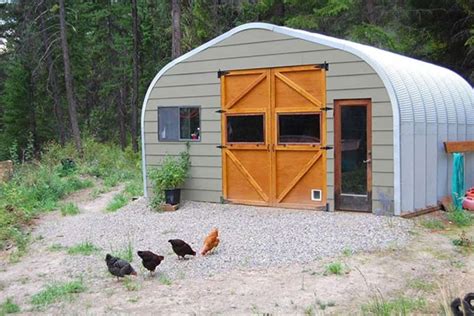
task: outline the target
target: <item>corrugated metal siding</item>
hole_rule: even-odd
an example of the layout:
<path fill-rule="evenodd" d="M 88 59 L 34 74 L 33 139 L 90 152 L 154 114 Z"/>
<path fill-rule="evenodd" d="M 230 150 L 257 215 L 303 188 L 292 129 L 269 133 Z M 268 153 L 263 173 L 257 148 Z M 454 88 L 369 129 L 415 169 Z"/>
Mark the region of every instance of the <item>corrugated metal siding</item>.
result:
<path fill-rule="evenodd" d="M 373 146 L 374 168 L 373 176 L 374 192 L 385 191 L 391 205 L 393 205 L 393 138 L 391 108 L 390 100 L 382 82 L 372 68 L 359 58 L 349 53 L 297 39 L 262 30 L 248 30 L 237 34 L 171 68 L 158 80 L 149 97 L 144 119 L 144 133 L 146 148 L 146 159 L 148 167 L 158 165 L 165 154 L 175 155 L 184 149 L 184 145 L 177 143 L 159 143 L 157 137 L 157 106 L 190 105 L 201 105 L 202 140 L 191 144 L 192 165 L 190 178 L 185 185 L 184 198 L 203 201 L 219 202 L 222 188 L 221 171 L 221 151 L 215 147 L 220 143 L 220 117 L 215 111 L 220 108 L 220 84 L 216 74 L 218 69 L 243 69 L 320 63 L 326 61 L 330 63 L 330 69 L 327 73 L 327 104 L 332 107 L 334 99 L 363 98 L 373 97 Z M 330 150 L 328 157 L 328 197 L 332 200 L 334 196 L 334 167 L 333 154 Z M 329 144 L 333 144 L 333 119 L 330 111 L 327 123 L 327 135 Z M 378 201 L 379 195 L 374 194 L 374 207 L 380 208 L 382 204 Z M 256 37 L 265 38 L 264 42 L 254 43 Z"/>

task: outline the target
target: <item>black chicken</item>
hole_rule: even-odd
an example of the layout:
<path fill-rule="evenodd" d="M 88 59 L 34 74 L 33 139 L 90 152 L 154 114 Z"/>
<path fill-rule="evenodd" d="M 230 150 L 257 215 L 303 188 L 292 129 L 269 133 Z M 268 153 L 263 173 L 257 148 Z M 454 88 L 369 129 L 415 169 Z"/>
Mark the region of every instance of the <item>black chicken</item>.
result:
<path fill-rule="evenodd" d="M 160 265 L 161 261 L 165 259 L 164 258 L 163 256 L 156 255 L 156 254 L 150 251 L 138 251 L 137 253 L 140 258 L 142 259 L 142 263 L 145 268 L 150 271 L 150 275 L 151 273 L 152 275 L 158 265 Z"/>
<path fill-rule="evenodd" d="M 130 263 L 122 259 L 113 256 L 109 254 L 107 254 L 105 259 L 109 272 L 113 275 L 117 277 L 118 281 L 119 277 L 123 277 L 126 275 L 137 275 L 136 271 L 133 268 L 130 264 Z"/>
<path fill-rule="evenodd" d="M 473 306 L 472 302 L 474 299 L 474 293 L 467 293 L 462 301 L 459 297 L 455 299 L 451 302 L 451 309 L 454 316 L 474 316 L 474 304 Z"/>
<path fill-rule="evenodd" d="M 178 260 L 179 258 L 180 257 L 185 258 L 185 255 L 191 255 L 195 256 L 197 254 L 196 253 L 187 243 L 182 240 L 178 239 L 172 239 L 167 241 L 171 244 L 174 252 L 178 255 Z"/>

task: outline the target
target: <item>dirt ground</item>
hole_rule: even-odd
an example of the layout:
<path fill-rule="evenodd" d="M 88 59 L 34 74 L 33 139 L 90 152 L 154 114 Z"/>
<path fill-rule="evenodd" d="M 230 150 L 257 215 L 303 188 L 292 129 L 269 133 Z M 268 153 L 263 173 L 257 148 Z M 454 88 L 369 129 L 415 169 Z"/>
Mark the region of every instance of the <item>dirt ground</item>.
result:
<path fill-rule="evenodd" d="M 132 276 L 132 281 L 117 281 L 108 274 L 105 268 L 85 278 L 86 291 L 70 299 L 53 304 L 41 309 L 35 309 L 31 304 L 31 296 L 42 289 L 53 280 L 70 280 L 74 277 L 67 274 L 63 263 L 68 255 L 66 251 L 52 251 L 39 240 L 34 241 L 26 255 L 17 263 L 9 263 L 5 252 L 0 258 L 0 303 L 10 296 L 20 307 L 23 314 L 149 314 L 260 314 L 264 313 L 279 314 L 363 315 L 361 306 L 374 301 L 401 297 L 422 298 L 428 303 L 418 313 L 429 314 L 439 314 L 441 306 L 453 298 L 474 290 L 474 262 L 472 252 L 461 251 L 452 242 L 462 231 L 450 224 L 444 231 L 430 231 L 418 225 L 411 232 L 413 239 L 402 249 L 395 248 L 371 253 L 339 254 L 335 257 L 318 260 L 308 264 L 295 264 L 279 268 L 261 269 L 244 269 L 221 273 L 210 273 L 208 277 L 196 279 L 183 277 L 163 282 L 159 272 L 152 278 L 141 269 L 137 278 Z M 103 210 L 108 202 L 120 189 L 92 198 L 89 189 L 72 196 L 68 199 L 78 203 L 82 212 L 95 212 Z M 325 268 L 327 264 L 335 261 L 343 263 L 345 272 L 341 275 L 326 275 Z M 61 214 L 51 213 L 41 218 L 36 225 L 46 221 L 62 221 Z M 87 256 L 82 262 L 103 260 L 102 254 Z M 465 229 L 469 238 L 474 239 L 474 228 Z M 423 217 L 443 217 L 439 213 Z"/>

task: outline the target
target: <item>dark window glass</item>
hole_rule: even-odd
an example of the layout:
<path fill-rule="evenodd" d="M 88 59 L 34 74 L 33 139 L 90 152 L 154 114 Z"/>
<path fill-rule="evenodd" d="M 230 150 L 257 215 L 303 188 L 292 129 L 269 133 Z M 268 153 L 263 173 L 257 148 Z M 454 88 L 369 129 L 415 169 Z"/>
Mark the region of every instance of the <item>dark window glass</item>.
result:
<path fill-rule="evenodd" d="M 200 140 L 200 114 L 199 108 L 195 107 L 187 107 L 185 108 L 180 108 L 180 139 L 191 140 Z"/>
<path fill-rule="evenodd" d="M 278 114 L 279 126 L 279 134 L 278 143 L 320 143 L 320 114 Z"/>
<path fill-rule="evenodd" d="M 366 106 L 341 106 L 341 148 L 342 190 L 342 194 L 367 194 L 367 165 L 365 162 L 367 155 L 367 131 Z"/>
<path fill-rule="evenodd" d="M 199 107 L 158 107 L 158 136 L 160 141 L 200 140 L 200 114 Z"/>
<path fill-rule="evenodd" d="M 241 116 L 227 116 L 227 142 L 248 143 L 264 143 L 264 115 L 243 115 Z"/>

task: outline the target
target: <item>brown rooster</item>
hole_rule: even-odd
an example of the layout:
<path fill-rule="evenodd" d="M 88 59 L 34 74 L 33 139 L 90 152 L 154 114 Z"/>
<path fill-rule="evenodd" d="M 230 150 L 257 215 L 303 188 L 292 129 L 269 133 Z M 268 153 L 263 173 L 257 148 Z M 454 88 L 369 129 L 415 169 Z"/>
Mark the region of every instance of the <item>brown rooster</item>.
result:
<path fill-rule="evenodd" d="M 220 241 L 218 237 L 218 230 L 217 228 L 213 228 L 212 230 L 206 238 L 204 242 L 204 243 L 203 247 L 201 251 L 201 255 L 205 255 L 209 252 L 217 247 Z"/>

